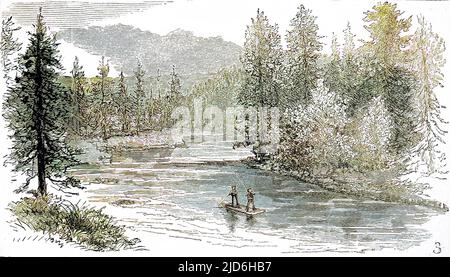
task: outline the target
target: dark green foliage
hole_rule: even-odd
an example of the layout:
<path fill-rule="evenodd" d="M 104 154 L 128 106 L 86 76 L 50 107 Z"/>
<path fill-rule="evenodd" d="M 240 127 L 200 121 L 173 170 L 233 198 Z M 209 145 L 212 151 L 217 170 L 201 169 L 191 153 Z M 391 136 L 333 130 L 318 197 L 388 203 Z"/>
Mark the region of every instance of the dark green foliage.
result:
<path fill-rule="evenodd" d="M 342 66 L 339 48 L 336 35 L 333 32 L 332 41 L 332 53 L 329 62 L 325 65 L 324 74 L 324 84 L 326 88 L 330 91 L 334 92 L 342 96 L 342 75 L 341 77 L 342 71 Z"/>
<path fill-rule="evenodd" d="M 93 93 L 99 95 L 95 99 L 94 106 L 97 117 L 97 122 L 101 137 L 106 140 L 111 136 L 112 128 L 112 114 L 113 110 L 112 87 L 112 80 L 108 77 L 110 68 L 108 63 L 102 55 L 98 68 L 98 76 L 93 85 Z"/>
<path fill-rule="evenodd" d="M 173 125 L 174 121 L 171 117 L 173 110 L 177 107 L 182 104 L 181 83 L 180 78 L 179 78 L 174 65 L 170 75 L 170 80 L 168 84 L 169 88 L 164 98 L 161 100 L 164 107 L 162 110 L 160 124 L 161 122 L 161 126 L 168 127 Z"/>
<path fill-rule="evenodd" d="M 121 131 L 123 134 L 127 134 L 130 132 L 131 124 L 132 111 L 131 98 L 128 91 L 125 81 L 125 77 L 121 71 L 119 77 L 118 85 L 115 97 L 115 106 L 117 110 L 119 119 L 121 126 Z"/>
<path fill-rule="evenodd" d="M 28 179 L 22 189 L 27 187 L 32 178 L 38 177 L 38 193 L 44 196 L 47 192 L 46 180 L 50 179 L 54 182 L 66 185 L 72 184 L 61 180 L 67 168 L 77 163 L 74 156 L 75 151 L 66 144 L 66 127 L 70 114 L 70 97 L 67 91 L 60 83 L 58 79 L 61 66 L 58 55 L 56 38 L 48 33 L 41 15 L 39 13 L 34 32 L 29 33 L 29 45 L 24 54 L 20 56 L 16 77 L 13 84 L 9 85 L 4 104 L 4 115 L 13 145 L 8 161 L 15 165 L 14 170 L 24 173 Z M 72 183 L 77 186 L 77 182 Z"/>
<path fill-rule="evenodd" d="M 281 129 L 282 131 L 281 137 L 277 153 L 274 158 L 277 163 L 282 170 L 298 172 L 299 176 L 306 177 L 311 175 L 314 167 L 313 164 L 314 160 L 312 152 L 314 147 L 308 140 L 303 137 L 296 127 L 289 122 L 284 122 Z"/>
<path fill-rule="evenodd" d="M 175 65 L 172 68 L 171 76 L 170 74 L 171 79 L 169 83 L 169 87 L 168 100 L 172 105 L 177 105 L 181 95 L 181 82 L 175 69 Z"/>
<path fill-rule="evenodd" d="M 364 70 L 362 73 L 362 81 L 355 94 L 351 95 L 348 99 L 348 108 L 351 116 L 357 109 L 366 109 L 368 103 L 375 97 L 379 95 L 383 97 L 387 110 L 392 118 L 393 126 L 393 133 L 390 138 L 390 148 L 392 153 L 396 155 L 403 154 L 412 147 L 416 141 L 415 126 L 416 128 L 415 119 L 414 94 L 415 82 L 411 73 L 400 67 L 395 67 L 389 68 L 385 67 L 375 58 L 369 56 L 365 58 Z"/>
<path fill-rule="evenodd" d="M 122 72 L 118 78 L 109 77 L 109 66 L 103 57 L 98 68 L 98 76 L 88 78 L 80 75 L 78 79 L 73 77 L 61 77 L 60 81 L 64 86 L 72 91 L 78 87 L 81 94 L 79 101 L 75 101 L 73 93 L 70 108 L 72 116 L 67 123 L 71 128 L 70 135 L 76 135 L 81 138 L 91 138 L 100 137 L 106 140 L 114 136 L 130 135 L 153 130 L 159 130 L 172 126 L 171 113 L 176 106 L 186 103 L 187 97 L 183 90 L 182 81 L 177 72 L 173 69 L 170 75 L 154 77 L 147 77 L 142 65 L 137 66 L 134 76 L 127 77 Z M 80 104 L 79 120 L 77 120 L 79 132 L 74 132 L 74 114 Z M 77 140 L 76 136 L 70 137 Z"/>
<path fill-rule="evenodd" d="M 1 61 L 2 67 L 7 84 L 7 85 L 11 82 L 9 73 L 17 68 L 13 60 L 15 55 L 20 51 L 22 45 L 17 38 L 14 38 L 14 33 L 22 28 L 16 27 L 13 22 L 12 17 L 2 20 L 2 26 L 0 42 L 0 49 Z"/>
<path fill-rule="evenodd" d="M 87 108 L 86 103 L 85 87 L 86 79 L 84 74 L 83 67 L 79 63 L 78 57 L 75 57 L 73 68 L 71 72 L 72 76 L 71 95 L 71 118 L 70 123 L 73 133 L 80 135 L 81 133 L 81 128 L 85 113 Z"/>
<path fill-rule="evenodd" d="M 388 72 L 386 79 L 386 93 L 384 96 L 386 107 L 391 116 L 393 123 L 393 132 L 390 143 L 390 147 L 394 154 L 401 154 L 408 153 L 409 150 L 417 144 L 418 135 L 416 132 L 417 120 L 416 122 L 417 114 L 414 105 L 414 90 L 416 86 L 415 80 L 412 74 L 403 68 L 397 67 Z"/>
<path fill-rule="evenodd" d="M 229 107 L 233 107 L 238 104 L 238 94 L 241 93 L 241 86 L 244 78 L 242 69 L 237 67 L 233 67 L 228 69 L 224 69 L 208 79 L 193 86 L 191 94 L 189 97 L 189 103 L 193 103 L 193 99 L 201 97 L 204 99 L 204 106 L 210 105 L 214 105 L 224 110 Z"/>
<path fill-rule="evenodd" d="M 283 102 L 287 106 L 294 106 L 300 104 L 305 104 L 310 101 L 312 92 L 317 86 L 317 82 L 320 77 L 320 69 L 318 65 L 318 61 L 322 47 L 320 40 L 322 37 L 318 35 L 318 26 L 316 22 L 317 17 L 312 15 L 312 11 L 306 8 L 302 3 L 298 8 L 296 15 L 292 20 L 286 37 L 288 50 L 286 54 L 287 58 L 287 93 L 285 93 Z"/>
<path fill-rule="evenodd" d="M 134 74 L 136 83 L 136 87 L 134 93 L 134 99 L 133 104 L 135 108 L 135 116 L 134 114 L 135 122 L 135 128 L 136 134 L 143 130 L 143 122 L 145 118 L 145 112 L 144 105 L 145 101 L 144 78 L 146 73 L 143 69 L 142 64 L 140 60 L 138 60 L 136 72 L 135 70 Z"/>
<path fill-rule="evenodd" d="M 246 40 L 244 44 L 244 50 L 241 58 L 244 74 L 244 79 L 241 92 L 238 97 L 239 103 L 246 106 L 265 107 L 276 107 L 279 103 L 279 94 L 281 90 L 282 73 L 282 55 L 281 38 L 279 34 L 277 25 L 271 25 L 266 15 L 258 9 L 256 18 L 252 18 L 252 24 L 247 27 L 245 35 Z"/>

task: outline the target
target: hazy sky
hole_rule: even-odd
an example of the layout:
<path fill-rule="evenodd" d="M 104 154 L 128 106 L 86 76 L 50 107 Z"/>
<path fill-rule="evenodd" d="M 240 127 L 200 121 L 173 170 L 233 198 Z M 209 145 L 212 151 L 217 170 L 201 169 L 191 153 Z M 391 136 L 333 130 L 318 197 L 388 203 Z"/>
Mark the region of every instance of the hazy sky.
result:
<path fill-rule="evenodd" d="M 290 19 L 294 17 L 297 7 L 302 3 L 317 16 L 321 35 L 326 36 L 323 41 L 328 44 L 332 31 L 340 35 L 348 20 L 359 37 L 364 37 L 368 33 L 364 30 L 362 20 L 364 13 L 379 1 L 344 0 L 340 1 L 282 0 L 172 0 L 167 2 L 151 0 L 80 0 L 0 0 L 1 5 L 4 15 L 14 14 L 18 23 L 29 24 L 34 21 L 38 6 L 44 6 L 44 15 L 49 26 L 62 28 L 70 26 L 78 27 L 88 25 L 103 25 L 119 23 L 133 25 L 142 29 L 164 35 L 173 30 L 180 28 L 191 31 L 200 36 L 221 36 L 226 40 L 242 45 L 246 26 L 255 15 L 258 8 L 265 11 L 272 23 L 277 23 L 283 36 L 289 24 Z M 449 32 L 450 18 L 446 12 L 450 9 L 450 1 L 397 1 L 400 10 L 405 11 L 405 15 L 417 15 L 421 13 L 432 23 L 437 32 L 444 34 Z"/>
<path fill-rule="evenodd" d="M 98 25 L 106 25 L 119 23 L 133 25 L 143 30 L 151 31 L 162 35 L 179 28 L 192 31 L 199 36 L 220 36 L 227 40 L 243 45 L 246 26 L 250 23 L 250 18 L 254 17 L 258 8 L 262 9 L 270 19 L 271 23 L 277 23 L 283 38 L 290 21 L 294 16 L 298 6 L 302 3 L 316 15 L 320 34 L 325 37 L 321 40 L 329 46 L 332 32 L 336 32 L 340 41 L 342 32 L 348 22 L 352 24 L 353 31 L 359 39 L 367 37 L 367 32 L 363 27 L 364 12 L 380 1 L 344 0 L 340 1 L 280 0 L 174 0 L 168 3 L 158 5 L 154 5 L 148 0 L 85 0 L 81 1 L 45 0 L 0 0 L 2 10 L 11 10 L 14 5 L 23 18 L 34 18 L 39 2 L 47 9 L 46 19 L 50 27 L 59 22 L 65 23 L 59 26 L 68 26 L 70 22 L 74 22 L 74 26 L 79 26 L 80 17 L 85 24 Z M 404 16 L 423 14 L 427 20 L 433 24 L 434 31 L 440 34 L 448 43 L 450 39 L 450 17 L 447 13 L 450 9 L 450 1 L 397 1 L 398 8 L 405 12 Z M 72 53 L 79 52 L 80 56 L 89 56 L 81 50 L 64 44 L 61 51 L 72 59 Z M 103 14 L 95 14 L 103 11 L 98 7 L 106 7 Z M 54 4 L 59 1 L 67 4 Z M 329 51 L 329 47 L 325 46 L 325 51 Z M 94 73 L 96 66 L 91 66 Z M 90 57 L 89 62 L 96 57 Z M 34 3 L 30 9 L 30 2 Z M 64 63 L 70 65 L 69 61 Z"/>
<path fill-rule="evenodd" d="M 367 34 L 363 27 L 364 12 L 368 10 L 379 1 L 360 1 L 354 0 L 338 1 L 270 0 L 176 0 L 172 3 L 153 7 L 143 12 L 126 15 L 117 18 L 107 19 L 100 23 L 104 25 L 116 23 L 131 24 L 142 29 L 147 30 L 161 34 L 165 34 L 175 29 L 180 28 L 192 31 L 198 36 L 221 36 L 226 40 L 232 41 L 240 45 L 243 45 L 245 28 L 250 23 L 250 18 L 254 17 L 258 8 L 262 9 L 273 23 L 277 23 L 283 36 L 289 25 L 290 19 L 294 17 L 297 7 L 302 3 L 318 17 L 317 21 L 322 35 L 327 36 L 324 40 L 327 44 L 332 32 L 337 32 L 338 36 L 345 27 L 348 20 L 360 38 Z M 405 15 L 416 15 L 422 13 L 435 27 L 437 32 L 444 33 L 449 32 L 450 20 L 448 13 L 450 2 L 398 1 L 399 9 L 405 11 Z"/>

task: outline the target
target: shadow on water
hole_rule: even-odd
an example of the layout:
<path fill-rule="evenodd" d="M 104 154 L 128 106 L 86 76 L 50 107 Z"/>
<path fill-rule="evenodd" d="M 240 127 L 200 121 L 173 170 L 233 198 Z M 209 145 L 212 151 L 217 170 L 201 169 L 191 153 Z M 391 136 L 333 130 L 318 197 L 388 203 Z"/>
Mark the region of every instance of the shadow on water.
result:
<path fill-rule="evenodd" d="M 224 217 L 230 233 L 234 233 L 236 229 L 236 224 L 238 223 L 239 219 L 239 217 L 233 212 L 228 212 L 228 211 L 224 213 Z"/>
<path fill-rule="evenodd" d="M 250 230 L 257 222 L 257 221 L 256 217 L 252 216 L 246 216 L 246 225 Z"/>
<path fill-rule="evenodd" d="M 242 228 L 249 230 L 258 223 L 258 221 L 257 217 L 253 216 L 239 215 L 234 212 L 229 211 L 225 211 L 224 213 L 224 217 L 226 224 L 228 227 L 230 233 L 234 233 L 236 231 L 236 227 L 242 225 Z"/>

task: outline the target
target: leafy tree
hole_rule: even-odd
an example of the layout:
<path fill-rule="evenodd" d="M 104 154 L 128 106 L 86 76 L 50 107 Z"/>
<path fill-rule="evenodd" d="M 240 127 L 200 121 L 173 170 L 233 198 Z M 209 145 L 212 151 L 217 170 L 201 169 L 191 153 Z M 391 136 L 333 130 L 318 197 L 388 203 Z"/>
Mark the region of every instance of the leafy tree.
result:
<path fill-rule="evenodd" d="M 271 25 L 268 18 L 258 8 L 256 18 L 252 18 L 251 25 L 247 26 L 245 37 L 244 50 L 241 59 L 243 67 L 243 78 L 242 89 L 238 96 L 238 100 L 239 104 L 249 107 L 261 108 L 262 107 L 279 107 L 283 83 L 282 75 L 283 67 L 283 52 L 281 44 L 281 38 L 278 32 L 278 25 Z M 246 135 L 246 139 L 250 139 L 249 134 L 250 116 L 245 115 L 246 126 L 245 131 Z M 259 111 L 256 117 L 256 130 L 260 130 L 260 125 L 261 117 Z M 260 141 L 260 133 L 257 131 L 256 141 Z"/>
<path fill-rule="evenodd" d="M 438 100 L 434 91 L 436 87 L 442 87 L 443 76 L 442 69 L 446 62 L 444 57 L 445 49 L 445 42 L 440 36 L 433 32 L 431 24 L 425 21 L 424 17 L 420 16 L 418 19 L 419 26 L 412 37 L 411 58 L 411 68 L 414 72 L 418 80 L 418 85 L 415 96 L 417 100 L 419 113 L 417 118 L 418 124 L 418 130 L 421 135 L 421 140 L 415 150 L 421 159 L 425 164 L 429 173 L 437 172 L 444 165 L 445 155 L 439 148 L 439 144 L 445 144 L 444 136 L 447 132 L 443 129 L 443 125 L 447 123 L 441 116 L 442 107 Z"/>
<path fill-rule="evenodd" d="M 13 144 L 8 160 L 15 165 L 14 170 L 24 173 L 27 178 L 25 183 L 19 190 L 26 189 L 29 185 L 30 181 L 37 177 L 38 185 L 38 195 L 43 196 L 47 194 L 47 181 L 49 180 L 61 187 L 73 186 L 79 184 L 72 178 L 63 178 L 68 167 L 77 163 L 74 150 L 66 144 L 66 125 L 69 115 L 70 98 L 67 92 L 59 82 L 59 72 L 62 68 L 58 54 L 56 38 L 49 34 L 40 11 L 37 17 L 37 21 L 33 32 L 29 32 L 29 44 L 24 54 L 20 55 L 19 59 L 17 76 L 14 83 L 9 86 L 4 105 L 4 116 L 7 122 L 7 126 L 12 133 L 10 137 Z M 37 171 L 34 165 L 35 160 L 37 164 Z"/>
<path fill-rule="evenodd" d="M 169 87 L 164 100 L 165 101 L 163 110 L 162 114 L 163 126 L 171 126 L 172 122 L 171 115 L 174 108 L 178 106 L 181 102 L 181 96 L 182 98 L 181 89 L 181 82 L 179 77 L 175 70 L 175 66 L 173 64 L 172 69 L 170 76 L 170 80 L 168 83 Z"/>
<path fill-rule="evenodd" d="M 15 68 L 15 64 L 13 61 L 15 53 L 16 55 L 20 50 L 22 45 L 17 38 L 14 38 L 14 33 L 22 28 L 16 27 L 13 21 L 11 16 L 9 18 L 2 20 L 2 26 L 0 44 L 1 61 L 2 67 L 4 72 L 7 86 L 11 80 L 10 73 L 17 68 Z"/>
<path fill-rule="evenodd" d="M 284 102 L 293 105 L 297 103 L 307 103 L 310 101 L 312 92 L 317 86 L 318 79 L 320 78 L 320 70 L 318 62 L 322 48 L 322 44 L 320 40 L 322 37 L 318 35 L 318 26 L 316 22 L 317 17 L 312 15 L 312 11 L 308 9 L 307 10 L 303 4 L 298 7 L 297 13 L 291 21 L 291 30 L 288 30 L 287 37 L 287 65 L 288 95 L 284 96 L 287 98 Z"/>
<path fill-rule="evenodd" d="M 403 12 L 397 10 L 397 5 L 392 3 L 385 2 L 377 4 L 373 8 L 373 10 L 365 12 L 364 22 L 366 22 L 365 28 L 369 31 L 371 40 L 365 43 L 367 50 L 372 53 L 380 62 L 385 67 L 390 67 L 403 62 L 406 57 L 404 49 L 409 46 L 410 36 L 406 34 L 411 26 L 412 17 L 402 18 Z"/>
<path fill-rule="evenodd" d="M 242 83 L 243 75 L 242 69 L 237 67 L 230 68 L 224 69 L 212 76 L 207 80 L 194 85 L 188 100 L 191 104 L 195 98 L 204 97 L 204 107 L 211 105 L 217 106 L 223 109 L 237 105 L 237 97 L 240 92 Z"/>
<path fill-rule="evenodd" d="M 417 140 L 413 132 L 415 128 L 415 114 L 413 92 L 415 84 L 415 80 L 409 71 L 405 68 L 406 54 L 406 48 L 410 42 L 410 36 L 405 34 L 409 29 L 411 25 L 411 17 L 405 19 L 399 18 L 404 14 L 396 9 L 396 4 L 386 3 L 375 5 L 372 11 L 367 11 L 364 20 L 366 23 L 365 28 L 369 31 L 371 40 L 365 43 L 365 50 L 364 79 L 361 86 L 359 95 L 353 99 L 353 105 L 357 107 L 363 107 L 364 103 L 368 103 L 375 97 L 382 95 L 385 105 L 391 116 L 394 128 L 390 145 L 391 152 L 396 155 L 401 155 L 414 146 Z"/>
<path fill-rule="evenodd" d="M 330 91 L 319 82 L 317 88 L 312 93 L 309 105 L 301 105 L 291 109 L 286 110 L 286 114 L 282 120 L 282 129 L 281 140 L 278 148 L 278 152 L 275 158 L 285 169 L 298 171 L 302 175 L 306 177 L 312 174 L 328 174 L 333 170 L 340 167 L 344 167 L 348 165 L 353 155 L 351 147 L 352 143 L 352 138 L 345 132 L 345 128 L 349 121 L 346 116 L 344 106 L 340 104 L 339 96 L 332 91 Z"/>
<path fill-rule="evenodd" d="M 356 50 L 354 40 L 355 36 L 352 32 L 351 28 L 351 24 L 348 22 L 346 27 L 343 32 L 344 41 L 342 53 L 343 60 L 344 64 L 347 62 L 351 61 L 354 59 L 356 54 Z"/>
<path fill-rule="evenodd" d="M 371 101 L 367 110 L 361 111 L 350 125 L 356 125 L 352 131 L 352 136 L 354 139 L 352 147 L 355 153 L 354 164 L 358 170 L 366 171 L 371 170 L 378 170 L 387 168 L 391 160 L 391 156 L 388 150 L 388 148 L 392 133 L 392 120 L 386 108 L 382 97 L 378 96 Z"/>
<path fill-rule="evenodd" d="M 354 106 L 364 109 L 376 97 L 381 96 L 392 120 L 393 128 L 392 134 L 389 146 L 393 155 L 401 156 L 413 147 L 417 142 L 417 135 L 414 131 L 417 123 L 416 118 L 416 111 L 414 101 L 414 93 L 416 82 L 414 77 L 411 72 L 403 68 L 397 66 L 389 69 L 385 68 L 377 59 L 367 59 L 364 64 L 364 68 L 362 86 L 360 86 L 358 95 L 354 100 Z"/>

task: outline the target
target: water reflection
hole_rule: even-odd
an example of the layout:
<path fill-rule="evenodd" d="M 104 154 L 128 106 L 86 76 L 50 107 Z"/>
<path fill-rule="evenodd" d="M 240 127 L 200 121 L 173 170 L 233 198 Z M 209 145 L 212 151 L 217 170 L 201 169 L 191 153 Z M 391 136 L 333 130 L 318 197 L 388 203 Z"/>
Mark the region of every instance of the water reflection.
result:
<path fill-rule="evenodd" d="M 113 164 L 98 168 L 80 167 L 77 174 L 88 180 L 100 177 L 118 180 L 105 188 L 91 193 L 106 200 L 124 196 L 141 201 L 143 208 L 153 212 L 146 220 L 162 225 L 161 229 L 171 229 L 187 237 L 191 234 L 230 240 L 240 241 L 237 230 L 246 232 L 251 236 L 262 233 L 279 238 L 293 240 L 292 249 L 299 252 L 312 251 L 308 246 L 315 245 L 314 251 L 328 251 L 333 248 L 342 251 L 352 251 L 364 249 L 409 247 L 418 244 L 430 235 L 421 227 L 435 213 L 426 208 L 389 203 L 353 199 L 323 190 L 316 186 L 300 182 L 294 179 L 249 168 L 239 164 L 229 165 L 219 165 L 171 162 L 178 151 L 171 149 L 154 149 L 145 151 L 132 151 L 113 154 Z M 245 188 L 252 187 L 256 192 L 256 206 L 268 210 L 265 214 L 249 218 L 221 209 L 216 209 L 218 204 L 228 193 L 230 184 L 236 184 L 239 192 L 239 201 L 245 205 Z M 208 228 L 193 223 L 194 219 L 198 219 L 210 226 L 219 226 Z M 181 226 L 175 229 L 173 221 L 167 221 L 168 214 Z M 224 227 L 229 236 L 220 232 L 220 226 Z M 203 155 L 208 156 L 212 150 L 208 148 Z M 165 204 L 160 206 L 152 205 L 155 201 Z M 148 228 L 153 228 L 151 223 Z"/>
<path fill-rule="evenodd" d="M 230 232 L 230 233 L 234 233 L 236 229 L 236 225 L 240 217 L 233 212 L 228 212 L 228 211 L 224 213 L 224 217 L 227 225 Z"/>

